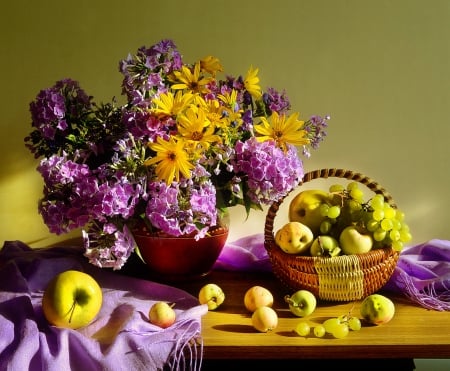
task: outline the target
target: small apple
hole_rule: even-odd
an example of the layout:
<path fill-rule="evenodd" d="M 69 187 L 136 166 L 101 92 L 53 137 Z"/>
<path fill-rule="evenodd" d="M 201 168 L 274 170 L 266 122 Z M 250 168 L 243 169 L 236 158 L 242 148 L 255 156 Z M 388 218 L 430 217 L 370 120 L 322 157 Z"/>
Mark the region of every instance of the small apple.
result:
<path fill-rule="evenodd" d="M 309 227 L 302 223 L 298 222 L 288 222 L 276 232 L 275 237 L 275 241 L 277 245 L 285 252 L 289 254 L 304 254 L 308 252 L 311 245 L 313 241 L 314 237 L 313 233 Z"/>
<path fill-rule="evenodd" d="M 67 270 L 55 276 L 47 285 L 44 291 L 42 301 L 42 308 L 45 317 L 50 324 L 60 327 L 75 329 L 88 325 L 97 315 L 101 308 L 103 298 L 101 289 L 96 280 L 90 274 L 75 270 Z"/>
<path fill-rule="evenodd" d="M 272 307 L 274 299 L 272 294 L 267 288 L 257 285 L 252 287 L 247 290 L 244 296 L 244 305 L 248 311 L 253 312 L 258 308 L 263 306 Z"/>
<path fill-rule="evenodd" d="M 153 304 L 149 311 L 149 321 L 153 324 L 159 327 L 164 328 L 170 327 L 174 323 L 176 319 L 176 314 L 173 308 L 174 304 L 169 304 L 165 302 L 160 301 Z"/>
<path fill-rule="evenodd" d="M 215 310 L 223 303 L 225 299 L 225 295 L 222 289 L 216 284 L 212 283 L 208 283 L 200 289 L 198 297 L 200 304 L 207 304 L 209 310 Z"/>
<path fill-rule="evenodd" d="M 278 316 L 274 309 L 267 307 L 263 306 L 256 309 L 253 313 L 251 318 L 252 324 L 255 329 L 260 332 L 268 332 L 274 330 L 278 325 Z"/>
<path fill-rule="evenodd" d="M 302 289 L 297 291 L 293 294 L 291 296 L 287 295 L 284 298 L 285 302 L 288 303 L 290 311 L 296 316 L 300 317 L 304 317 L 309 315 L 313 313 L 316 308 L 317 302 L 315 295 L 311 292 L 304 289 Z"/>
<path fill-rule="evenodd" d="M 368 296 L 362 301 L 360 309 L 360 313 L 364 320 L 372 324 L 379 325 L 384 324 L 390 321 L 393 317 L 395 313 L 395 306 L 393 302 L 388 298 L 380 294 L 373 294 Z"/>
<path fill-rule="evenodd" d="M 351 225 L 344 228 L 339 237 L 339 243 L 343 253 L 347 255 L 357 254 L 361 254 L 369 252 L 372 248 L 373 244 L 373 239 L 371 235 L 365 233 L 356 226 Z"/>
<path fill-rule="evenodd" d="M 326 235 L 322 235 L 315 238 L 310 248 L 310 252 L 311 256 L 338 256 L 341 252 L 338 241 L 333 237 Z"/>
<path fill-rule="evenodd" d="M 327 218 L 321 214 L 320 205 L 325 204 L 332 205 L 332 195 L 324 190 L 311 190 L 305 190 L 298 193 L 291 201 L 289 205 L 289 221 L 295 221 L 300 222 L 306 225 L 310 228 L 314 235 L 318 235 L 322 221 Z"/>

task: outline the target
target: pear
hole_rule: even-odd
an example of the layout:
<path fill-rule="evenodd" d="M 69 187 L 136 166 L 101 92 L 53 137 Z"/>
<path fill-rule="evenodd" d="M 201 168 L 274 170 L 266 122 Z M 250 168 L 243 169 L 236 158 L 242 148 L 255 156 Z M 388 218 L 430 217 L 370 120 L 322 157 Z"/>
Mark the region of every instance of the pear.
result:
<path fill-rule="evenodd" d="M 326 216 L 322 216 L 320 210 L 320 205 L 325 204 L 332 205 L 332 200 L 333 198 L 331 194 L 322 190 L 305 190 L 298 193 L 291 201 L 289 205 L 289 221 L 301 222 L 309 227 L 315 236 L 319 234 L 322 221 L 326 219 Z"/>

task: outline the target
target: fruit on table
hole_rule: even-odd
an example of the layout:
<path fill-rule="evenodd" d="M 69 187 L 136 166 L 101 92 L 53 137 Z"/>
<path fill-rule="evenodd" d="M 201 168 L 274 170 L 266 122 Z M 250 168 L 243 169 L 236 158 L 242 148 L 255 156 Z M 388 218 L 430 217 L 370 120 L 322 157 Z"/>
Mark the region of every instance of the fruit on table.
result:
<path fill-rule="evenodd" d="M 288 303 L 290 311 L 296 316 L 300 317 L 304 317 L 309 315 L 313 313 L 316 308 L 317 302 L 315 295 L 311 292 L 304 289 L 302 289 L 297 291 L 293 294 L 291 296 L 287 295 L 284 298 L 285 302 Z"/>
<path fill-rule="evenodd" d="M 310 256 L 337 256 L 341 253 L 341 249 L 338 242 L 334 237 L 326 235 L 321 235 L 316 237 L 313 242 L 310 248 Z"/>
<path fill-rule="evenodd" d="M 270 307 L 264 307 L 264 306 L 256 309 L 253 313 L 251 317 L 252 324 L 255 329 L 260 332 L 268 332 L 274 330 L 278 325 L 278 316 L 274 309 Z"/>
<path fill-rule="evenodd" d="M 366 233 L 362 230 L 355 226 L 351 225 L 343 229 L 339 237 L 339 244 L 341 249 L 343 253 L 348 255 L 355 254 L 360 254 L 369 252 L 373 246 L 373 239 L 371 235 Z"/>
<path fill-rule="evenodd" d="M 170 303 L 160 301 L 153 304 L 149 311 L 149 321 L 153 324 L 159 327 L 164 328 L 170 327 L 174 323 L 176 319 L 176 313 L 173 308 L 173 304 L 168 304 Z"/>
<path fill-rule="evenodd" d="M 272 294 L 267 288 L 257 285 L 255 285 L 247 290 L 244 296 L 244 305 L 248 311 L 253 312 L 258 308 L 263 306 L 272 307 L 274 299 Z"/>
<path fill-rule="evenodd" d="M 296 326 L 294 330 L 299 336 L 301 336 L 305 337 L 309 335 L 311 330 L 311 329 L 310 325 L 306 322 L 304 321 L 300 321 Z"/>
<path fill-rule="evenodd" d="M 371 294 L 362 301 L 360 309 L 360 313 L 364 320 L 371 324 L 379 325 L 384 324 L 388 322 L 394 317 L 395 311 L 395 306 L 392 300 L 383 295 L 379 294 Z"/>
<path fill-rule="evenodd" d="M 320 205 L 325 204 L 331 205 L 332 197 L 328 192 L 321 190 L 305 190 L 298 193 L 291 201 L 289 205 L 289 221 L 293 221 L 300 222 L 308 226 L 315 236 L 319 233 L 321 222 L 327 218 L 321 214 Z"/>
<path fill-rule="evenodd" d="M 209 310 L 215 310 L 223 303 L 225 299 L 225 295 L 222 289 L 216 284 L 212 283 L 208 283 L 201 288 L 199 292 L 198 297 L 200 304 L 207 304 Z"/>
<path fill-rule="evenodd" d="M 313 233 L 309 227 L 302 223 L 298 222 L 288 222 L 276 232 L 275 237 L 275 241 L 277 245 L 285 252 L 289 254 L 304 254 L 309 253 L 309 250 L 314 238 Z"/>
<path fill-rule="evenodd" d="M 101 288 L 95 279 L 89 274 L 75 270 L 68 270 L 58 274 L 49 282 L 44 290 L 42 301 L 42 309 L 45 317 L 50 324 L 59 327 L 77 329 L 90 324 L 100 311 L 103 299 Z"/>

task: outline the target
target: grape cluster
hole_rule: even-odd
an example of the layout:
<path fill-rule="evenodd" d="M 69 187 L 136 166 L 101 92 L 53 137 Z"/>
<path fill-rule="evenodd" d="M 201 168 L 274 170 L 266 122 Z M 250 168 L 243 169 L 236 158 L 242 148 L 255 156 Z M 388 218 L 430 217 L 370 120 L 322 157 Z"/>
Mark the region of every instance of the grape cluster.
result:
<path fill-rule="evenodd" d="M 313 328 L 313 332 L 314 336 L 319 338 L 323 337 L 327 334 L 329 334 L 335 338 L 340 339 L 344 338 L 348 335 L 350 331 L 359 331 L 361 328 L 361 322 L 359 318 L 350 314 L 346 314 L 338 317 L 333 317 L 326 320 L 322 323 L 317 325 Z M 294 331 L 300 336 L 305 337 L 309 336 L 311 332 L 311 326 L 305 321 L 300 321 L 296 326 Z"/>
<path fill-rule="evenodd" d="M 409 228 L 405 221 L 405 214 L 387 202 L 382 194 L 376 194 L 366 202 L 364 199 L 364 193 L 360 188 L 358 182 L 349 182 L 346 186 L 339 184 L 334 184 L 329 187 L 329 193 L 332 195 L 330 203 L 323 203 L 319 206 L 321 216 L 324 218 L 320 226 L 320 232 L 324 235 L 328 235 L 338 238 L 343 229 L 350 225 L 356 225 L 364 230 L 372 236 L 374 241 L 374 248 L 391 245 L 395 250 L 400 251 L 403 249 L 405 243 L 410 241 L 412 238 Z"/>

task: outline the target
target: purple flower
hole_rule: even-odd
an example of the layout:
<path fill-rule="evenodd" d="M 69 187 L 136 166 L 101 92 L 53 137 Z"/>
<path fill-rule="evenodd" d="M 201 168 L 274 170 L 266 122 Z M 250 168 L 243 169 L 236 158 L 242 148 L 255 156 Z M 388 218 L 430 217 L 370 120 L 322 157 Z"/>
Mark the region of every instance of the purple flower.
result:
<path fill-rule="evenodd" d="M 280 199 L 286 195 L 291 189 L 297 185 L 304 175 L 302 161 L 298 158 L 296 149 L 293 145 L 288 145 L 288 152 L 285 154 L 282 149 L 278 148 L 273 141 L 258 142 L 255 138 L 251 138 L 245 142 L 238 141 L 236 145 L 236 155 L 232 163 L 238 173 L 244 174 L 248 188 L 247 196 L 256 204 L 269 204 Z"/>
<path fill-rule="evenodd" d="M 82 230 L 85 249 L 85 256 L 88 258 L 90 263 L 101 268 L 112 268 L 115 270 L 121 269 L 133 251 L 135 244 L 133 236 L 127 226 L 125 226 L 121 229 L 112 223 L 105 223 L 102 228 L 94 226 L 87 230 Z"/>

